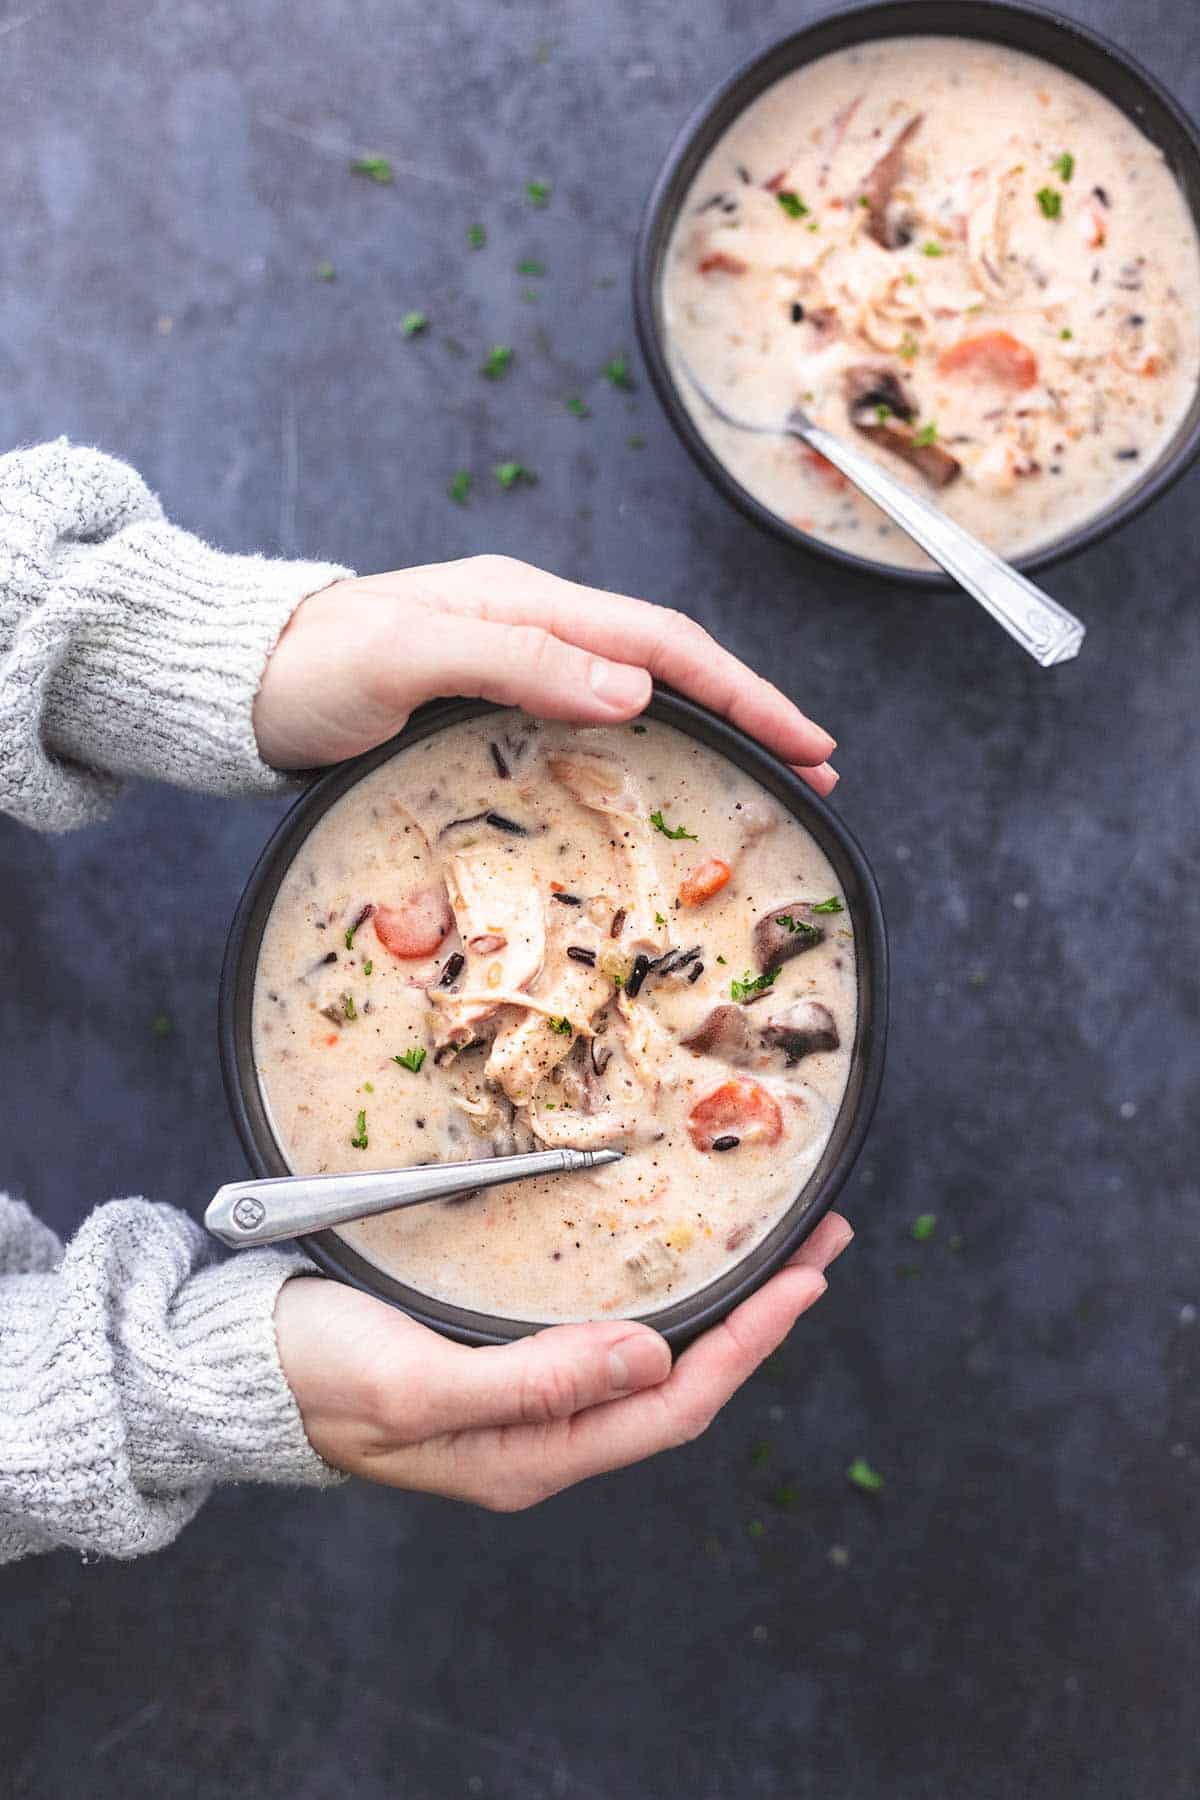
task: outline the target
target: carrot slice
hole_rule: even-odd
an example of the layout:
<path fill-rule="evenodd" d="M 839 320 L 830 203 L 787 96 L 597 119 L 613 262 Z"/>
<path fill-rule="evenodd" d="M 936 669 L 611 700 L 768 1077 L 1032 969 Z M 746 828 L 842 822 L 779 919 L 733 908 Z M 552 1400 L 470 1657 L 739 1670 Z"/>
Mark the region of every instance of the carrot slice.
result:
<path fill-rule="evenodd" d="M 698 269 L 701 274 L 707 274 L 713 272 L 721 272 L 739 276 L 747 271 L 748 265 L 745 261 L 724 251 L 716 251 L 708 254 L 699 260 Z"/>
<path fill-rule="evenodd" d="M 378 905 L 371 920 L 382 947 L 400 960 L 415 960 L 432 955 L 452 928 L 453 918 L 445 891 L 442 887 L 427 887 L 413 891 L 399 906 Z"/>
<path fill-rule="evenodd" d="M 678 891 L 678 901 L 685 906 L 697 906 L 711 898 L 729 882 L 732 874 L 731 865 L 720 857 L 714 857 L 698 865 L 685 878 Z"/>
<path fill-rule="evenodd" d="M 1030 348 L 1006 331 L 994 330 L 961 339 L 946 349 L 939 358 L 938 370 L 941 375 L 964 374 L 993 385 L 1018 390 L 1031 388 L 1038 379 L 1037 357 Z"/>
<path fill-rule="evenodd" d="M 723 1138 L 731 1136 L 744 1143 L 761 1141 L 771 1144 L 777 1143 L 783 1132 L 782 1110 L 771 1094 L 759 1083 L 747 1077 L 738 1077 L 721 1084 L 693 1106 L 688 1116 L 688 1131 L 697 1150 L 708 1152 Z"/>
<path fill-rule="evenodd" d="M 801 460 L 818 475 L 825 486 L 834 491 L 842 491 L 850 485 L 848 480 L 836 466 L 820 453 L 808 446 L 802 446 L 800 452 Z"/>

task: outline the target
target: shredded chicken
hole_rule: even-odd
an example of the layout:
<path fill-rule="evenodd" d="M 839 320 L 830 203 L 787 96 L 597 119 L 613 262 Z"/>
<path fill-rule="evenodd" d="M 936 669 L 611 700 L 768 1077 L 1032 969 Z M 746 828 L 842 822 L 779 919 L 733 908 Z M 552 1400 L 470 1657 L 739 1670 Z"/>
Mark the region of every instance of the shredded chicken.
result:
<path fill-rule="evenodd" d="M 552 755 L 546 760 L 550 772 L 583 807 L 618 822 L 617 847 L 623 867 L 622 901 L 627 915 L 621 944 L 624 949 L 659 954 L 666 948 L 666 927 L 656 921 L 667 916 L 668 906 L 658 879 L 647 822 L 650 810 L 628 770 L 613 758 L 595 753 L 577 752 Z"/>
<path fill-rule="evenodd" d="M 498 1008 L 523 991 L 538 976 L 545 955 L 545 926 L 542 900 L 527 870 L 515 857 L 511 844 L 481 842 L 445 858 L 446 884 L 465 955 L 464 987 L 458 992 L 436 986 L 427 991 L 436 1014 L 435 1047 L 462 1046 L 477 1037 L 479 1025 L 495 1015 Z"/>

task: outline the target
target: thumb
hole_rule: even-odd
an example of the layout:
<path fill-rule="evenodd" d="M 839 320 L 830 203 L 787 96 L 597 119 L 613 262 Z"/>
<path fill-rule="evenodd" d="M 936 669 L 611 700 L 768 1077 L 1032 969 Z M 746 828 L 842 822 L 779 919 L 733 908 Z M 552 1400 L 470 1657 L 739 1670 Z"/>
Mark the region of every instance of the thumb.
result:
<path fill-rule="evenodd" d="M 430 1359 L 422 1375 L 422 1408 L 428 1437 L 444 1432 L 510 1425 L 543 1425 L 664 1381 L 671 1371 L 671 1355 L 665 1340 L 650 1328 L 623 1321 L 606 1324 L 560 1326 L 505 1346 L 474 1349 L 446 1345 L 447 1354 Z"/>
<path fill-rule="evenodd" d="M 436 629 L 406 647 L 405 685 L 422 699 L 442 695 L 465 695 L 519 707 L 540 717 L 586 723 L 601 723 L 633 717 L 650 699 L 651 679 L 647 670 L 597 655 L 561 640 L 542 627 L 442 616 L 436 620 Z"/>

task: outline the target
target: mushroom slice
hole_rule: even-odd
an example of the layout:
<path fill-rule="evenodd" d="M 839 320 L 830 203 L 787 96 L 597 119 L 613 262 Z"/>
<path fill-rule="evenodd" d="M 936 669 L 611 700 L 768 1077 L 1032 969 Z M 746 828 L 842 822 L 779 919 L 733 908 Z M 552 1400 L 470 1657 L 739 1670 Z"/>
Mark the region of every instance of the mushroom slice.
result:
<path fill-rule="evenodd" d="M 857 431 L 909 463 L 933 486 L 943 489 L 961 473 L 961 464 L 937 442 L 926 442 L 913 424 L 916 408 L 894 371 L 864 365 L 857 365 L 846 370 L 844 384 L 850 421 Z"/>
<path fill-rule="evenodd" d="M 714 1008 L 691 1035 L 681 1040 L 682 1046 L 699 1054 L 711 1056 L 732 1064 L 744 1064 L 750 1060 L 752 1049 L 752 1035 L 744 1008 L 727 1003 Z"/>
<path fill-rule="evenodd" d="M 816 948 L 825 939 L 825 928 L 815 913 L 815 903 L 806 899 L 782 903 L 758 919 L 753 929 L 752 942 L 760 971 L 764 973 L 779 968 L 797 954 Z"/>
<path fill-rule="evenodd" d="M 871 169 L 862 190 L 862 196 L 866 203 L 868 235 L 884 249 L 895 249 L 908 244 L 912 238 L 912 222 L 907 209 L 894 204 L 894 191 L 900 180 L 906 147 L 922 123 L 923 115 L 918 113 L 904 126 L 890 147 Z"/>
<path fill-rule="evenodd" d="M 763 1042 L 771 1047 L 784 1050 L 789 1068 L 809 1054 L 837 1050 L 841 1042 L 834 1017 L 825 1005 L 811 998 L 804 998 L 796 1001 L 767 1020 L 761 1031 Z"/>

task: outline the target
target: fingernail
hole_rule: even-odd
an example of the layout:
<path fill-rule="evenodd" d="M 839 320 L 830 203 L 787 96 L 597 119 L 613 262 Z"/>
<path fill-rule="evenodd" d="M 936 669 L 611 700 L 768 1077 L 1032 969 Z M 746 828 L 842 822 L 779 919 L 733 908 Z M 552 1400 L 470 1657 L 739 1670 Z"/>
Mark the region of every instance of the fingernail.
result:
<path fill-rule="evenodd" d="M 632 666 L 595 659 L 589 668 L 589 685 L 594 696 L 605 706 L 624 712 L 640 709 L 649 698 L 650 678 L 645 671 Z"/>
<path fill-rule="evenodd" d="M 833 1245 L 828 1255 L 824 1267 L 829 1267 L 845 1250 L 853 1240 L 855 1233 L 850 1226 L 846 1225 L 842 1233 L 834 1240 Z"/>
<path fill-rule="evenodd" d="M 667 1365 L 662 1340 L 648 1333 L 639 1333 L 624 1340 L 609 1351 L 608 1360 L 610 1383 L 614 1393 L 634 1391 L 656 1383 L 664 1378 Z"/>
<path fill-rule="evenodd" d="M 821 764 L 818 772 L 825 776 L 828 781 L 829 785 L 827 792 L 832 790 L 837 784 L 840 779 L 839 773 L 827 762 Z"/>

